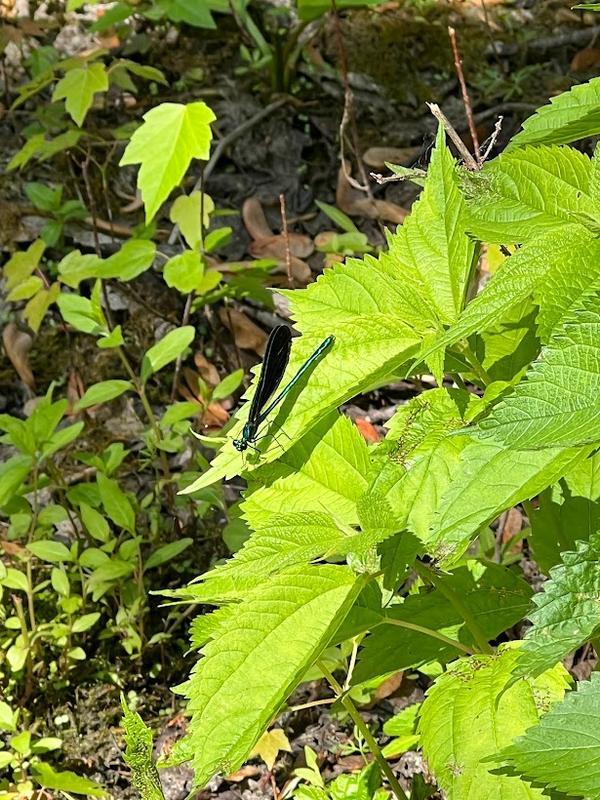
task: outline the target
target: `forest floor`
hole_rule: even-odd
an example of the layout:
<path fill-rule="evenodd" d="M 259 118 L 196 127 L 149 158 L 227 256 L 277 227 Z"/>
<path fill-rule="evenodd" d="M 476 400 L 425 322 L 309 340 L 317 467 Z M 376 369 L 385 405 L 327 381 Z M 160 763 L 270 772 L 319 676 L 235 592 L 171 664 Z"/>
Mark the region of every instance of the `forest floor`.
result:
<path fill-rule="evenodd" d="M 353 11 L 325 21 L 304 48 L 288 94 L 271 91 L 268 75 L 249 69 L 239 55 L 244 39 L 231 17 L 221 16 L 215 32 L 182 27 L 174 32 L 146 29 L 152 42 L 143 59 L 165 73 L 170 85 L 127 106 L 105 102 L 92 113 L 98 131 L 124 124 L 160 102 L 204 99 L 216 113 L 215 142 L 221 149 L 203 186 L 234 233 L 231 242 L 218 253 L 221 264 L 282 257 L 273 241 L 283 229 L 281 195 L 285 197 L 286 224 L 300 243 L 290 283 L 299 288 L 321 273 L 327 255 L 315 247 L 335 226 L 314 201 L 335 205 L 352 218 L 374 248 L 384 245 L 384 230 L 400 221 L 419 191 L 410 181 L 378 184 L 369 173 L 389 173 L 384 162 L 425 169 L 437 124 L 425 103 L 437 103 L 470 148 L 468 125 L 447 30 L 455 27 L 479 141 L 489 141 L 501 116 L 502 122 L 492 155 L 497 154 L 525 118 L 555 95 L 596 75 L 600 64 L 600 17 L 574 10 L 564 0 L 431 2 L 390 1 L 376 8 Z M 71 720 L 64 738 L 64 765 L 99 781 L 116 798 L 135 797 L 120 751 L 120 687 L 137 695 L 139 712 L 159 732 L 157 750 L 165 753 L 185 725 L 178 700 L 169 689 L 184 680 L 192 662 L 185 652 L 183 624 L 180 655 L 160 646 L 143 659 L 131 659 L 108 643 L 93 664 L 71 674 L 70 685 L 32 699 L 35 716 L 52 732 L 62 714 Z M 53 381 L 67 389 L 76 379 L 84 386 L 121 375 L 114 356 L 100 356 L 85 335 L 74 336 L 66 349 L 60 325 L 43 325 L 27 356 L 36 390 L 25 387 L 6 356 L 0 362 L 0 412 L 22 415 L 33 394 L 42 395 Z M 257 362 L 267 332 L 285 312 L 285 302 L 271 306 L 261 282 L 251 278 L 244 298 L 207 310 L 199 324 L 203 353 L 222 375 Z M 89 200 L 81 165 L 73 162 L 63 171 L 50 162 L 32 162 L 21 172 L 5 173 L 0 183 L 0 246 L 5 255 L 34 241 L 46 220 L 32 207 L 23 190 L 26 182 L 64 183 L 66 196 Z M 118 155 L 106 150 L 106 189 L 96 185 L 96 219 L 113 221 L 95 243 L 91 225 L 68 223 L 58 259 L 71 248 L 110 255 L 142 221 L 142 210 L 135 198 L 135 171 L 118 169 Z M 134 352 L 143 353 L 170 323 L 180 324 L 183 307 L 165 288 L 159 274 L 150 270 L 134 283 L 111 288 L 113 309 Z M 293 748 L 276 762 L 273 775 L 280 787 L 301 757 L 304 745 L 338 755 L 322 768 L 330 776 L 355 768 L 363 759 L 347 745 L 352 731 L 322 706 L 284 715 L 279 721 Z M 0 164 L 5 165 L 23 143 L 22 134 L 38 108 L 30 102 L 14 113 L 8 110 L 12 88 L 24 80 L 17 58 L 4 63 L 5 103 L 0 112 Z M 262 761 L 256 759 L 233 776 L 217 778 L 198 798 L 228 800 L 272 798 L 271 775 Z M 396 405 L 420 389 L 405 382 L 383 392 L 375 392 L 346 409 L 367 437 L 377 437 Z M 364 713 L 377 726 L 392 713 L 422 697 L 425 684 L 410 674 L 385 685 Z M 140 438 L 135 409 L 124 403 L 119 414 L 97 416 L 86 443 L 92 451 L 115 439 L 134 447 Z M 220 537 L 225 516 L 216 509 L 195 527 L 194 577 L 229 552 Z M 345 150 L 355 180 L 369 180 L 371 210 L 365 215 L 365 194 L 349 185 L 340 166 L 340 128 L 351 91 L 354 120 L 344 126 Z M 174 767 L 163 776 L 167 800 L 183 799 L 191 788 L 191 772 Z M 424 770 L 419 755 L 409 752 L 393 765 L 402 780 Z M 172 226 L 165 216 L 157 221 L 159 250 L 168 256 L 178 251 L 169 240 Z M 74 33 L 62 40 L 67 53 L 87 43 L 85 32 L 69 17 Z M 309 682 L 291 702 L 301 704 L 322 697 L 323 686 Z M 160 630 L 163 608 L 155 597 L 148 626 Z M 153 389 L 155 405 L 167 402 L 172 387 L 166 382 Z M 283 266 L 267 284 L 290 286 L 289 276 Z M 65 35 L 51 26 L 39 41 L 52 44 Z M 239 498 L 239 484 L 224 489 L 228 504 Z M 0 300 L 0 322 L 8 320 L 9 308 Z M 160 661 L 158 676 L 150 677 L 148 665 Z"/>

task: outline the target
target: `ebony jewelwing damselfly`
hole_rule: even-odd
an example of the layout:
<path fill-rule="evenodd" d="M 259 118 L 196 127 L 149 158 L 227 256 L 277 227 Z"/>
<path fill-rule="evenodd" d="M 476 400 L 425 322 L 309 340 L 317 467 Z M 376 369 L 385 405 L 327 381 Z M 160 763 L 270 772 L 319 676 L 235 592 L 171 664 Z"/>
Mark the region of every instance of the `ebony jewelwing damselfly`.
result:
<path fill-rule="evenodd" d="M 307 371 L 334 342 L 334 336 L 328 336 L 300 368 L 294 376 L 269 404 L 265 409 L 265 405 L 279 385 L 288 363 L 292 340 L 290 329 L 284 325 L 279 325 L 272 329 L 267 342 L 263 364 L 256 390 L 251 402 L 248 419 L 243 428 L 241 437 L 233 440 L 233 445 L 239 452 L 243 452 L 257 440 L 258 428 L 276 406 L 285 398 L 295 385 Z"/>

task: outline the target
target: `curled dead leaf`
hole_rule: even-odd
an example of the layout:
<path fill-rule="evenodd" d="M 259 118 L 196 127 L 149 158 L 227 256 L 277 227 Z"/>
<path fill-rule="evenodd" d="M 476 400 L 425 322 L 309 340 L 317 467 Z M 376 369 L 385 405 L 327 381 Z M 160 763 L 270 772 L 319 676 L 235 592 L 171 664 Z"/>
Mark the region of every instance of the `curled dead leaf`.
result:
<path fill-rule="evenodd" d="M 204 355 L 199 352 L 194 355 L 194 362 L 202 379 L 210 386 L 214 387 L 218 384 L 220 380 L 218 371 L 214 365 L 209 361 L 208 361 Z"/>
<path fill-rule="evenodd" d="M 231 331 L 237 347 L 241 349 L 252 350 L 260 356 L 264 354 L 265 347 L 267 339 L 267 334 L 258 326 L 244 314 L 236 309 L 223 307 L 219 309 L 219 317 L 223 325 Z"/>
<path fill-rule="evenodd" d="M 288 232 L 287 238 L 283 233 L 274 234 L 269 226 L 261 204 L 255 196 L 245 200 L 242 210 L 242 217 L 247 230 L 252 239 L 249 248 L 250 253 L 256 258 L 276 260 L 279 265 L 277 271 L 287 273 L 289 255 L 289 268 L 292 280 L 295 284 L 304 285 L 310 280 L 311 274 L 310 266 L 302 260 L 314 253 L 314 243 L 310 237 L 300 234 Z"/>
<path fill-rule="evenodd" d="M 350 185 L 342 168 L 339 169 L 336 190 L 336 206 L 350 216 L 359 216 L 387 221 L 400 224 L 404 221 L 409 212 L 396 204 L 387 201 L 375 199 L 371 200 L 368 196 Z"/>
<path fill-rule="evenodd" d="M 35 379 L 28 360 L 28 354 L 33 342 L 33 337 L 28 333 L 19 329 L 14 322 L 9 322 L 3 330 L 2 337 L 3 343 L 7 356 L 15 369 L 21 380 L 31 391 L 35 391 Z"/>
<path fill-rule="evenodd" d="M 371 442 L 379 442 L 381 437 L 379 433 L 373 424 L 364 418 L 359 417 L 355 421 L 356 426 L 366 441 Z"/>
<path fill-rule="evenodd" d="M 371 147 L 365 151 L 362 157 L 365 164 L 369 166 L 380 170 L 385 168 L 387 162 L 402 165 L 408 165 L 415 161 L 419 156 L 421 152 L 421 148 L 417 147 L 395 148 L 397 147 Z"/>

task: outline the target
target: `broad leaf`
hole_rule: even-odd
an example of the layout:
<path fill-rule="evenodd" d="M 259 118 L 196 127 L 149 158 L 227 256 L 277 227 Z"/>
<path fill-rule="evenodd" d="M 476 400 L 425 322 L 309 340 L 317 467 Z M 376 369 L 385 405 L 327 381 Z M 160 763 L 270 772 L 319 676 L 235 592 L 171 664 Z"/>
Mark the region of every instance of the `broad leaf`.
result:
<path fill-rule="evenodd" d="M 600 133 L 600 78 L 594 78 L 587 83 L 573 86 L 570 90 L 550 99 L 550 103 L 540 108 L 522 124 L 523 129 L 512 138 L 509 146 L 513 148 L 518 145 L 542 143 L 547 144 L 565 144 Z"/>
<path fill-rule="evenodd" d="M 133 534 L 135 530 L 135 513 L 128 497 L 121 489 L 115 480 L 107 477 L 102 473 L 98 473 L 97 478 L 97 484 L 102 504 L 107 515 L 115 524 Z"/>
<path fill-rule="evenodd" d="M 24 482 L 32 466 L 32 458 L 28 455 L 15 455 L 5 460 L 0 466 L 0 508 L 11 501 Z"/>
<path fill-rule="evenodd" d="M 29 543 L 26 547 L 33 555 L 42 560 L 53 563 L 58 562 L 73 561 L 73 555 L 63 542 L 49 541 L 37 541 Z"/>
<path fill-rule="evenodd" d="M 203 102 L 195 102 L 187 105 L 172 103 L 163 103 L 144 114 L 144 122 L 134 133 L 121 160 L 120 165 L 140 164 L 138 183 L 146 209 L 146 222 L 152 220 L 172 189 L 179 184 L 189 166 L 192 158 L 207 159 L 210 151 L 211 134 L 210 123 L 216 118 L 211 109 Z"/>
<path fill-rule="evenodd" d="M 357 502 L 367 488 L 367 475 L 369 467 L 369 452 L 364 439 L 350 420 L 334 411 L 302 437 L 274 464 L 263 467 L 253 473 L 257 483 L 264 482 L 264 486 L 257 488 L 254 482 L 250 484 L 251 491 L 245 496 L 242 508 L 244 516 L 250 526 L 256 531 L 275 514 L 326 510 L 337 520 L 348 525 L 358 523 Z"/>
<path fill-rule="evenodd" d="M 107 402 L 118 397 L 133 387 L 130 381 L 120 380 L 107 380 L 95 384 L 88 388 L 80 400 L 76 403 L 76 410 L 82 410 L 101 403 Z"/>
<path fill-rule="evenodd" d="M 108 77 L 105 66 L 101 63 L 85 63 L 80 67 L 70 69 L 55 87 L 52 97 L 53 102 L 64 98 L 66 109 L 77 125 L 81 127 L 86 115 L 92 104 L 95 93 L 107 90 L 109 85 Z"/>
<path fill-rule="evenodd" d="M 119 251 L 106 259 L 101 259 L 92 254 L 82 255 L 79 250 L 73 250 L 64 257 L 59 264 L 58 269 L 61 280 L 71 287 L 76 288 L 82 280 L 93 278 L 109 279 L 113 278 L 123 281 L 130 281 L 146 270 L 152 265 L 157 247 L 150 241 L 132 239 L 123 244 Z"/>
<path fill-rule="evenodd" d="M 531 727 L 511 744 L 494 757 L 494 763 L 507 765 L 511 773 L 523 774 L 524 779 L 563 791 L 569 796 L 584 796 L 590 800 L 600 800 L 600 743 L 598 739 L 598 731 L 600 727 L 600 673 L 592 672 L 589 680 L 577 683 L 577 691 L 570 691 L 543 716 L 535 727 Z"/>
<path fill-rule="evenodd" d="M 465 234 L 465 202 L 459 189 L 456 162 L 445 145 L 444 128 L 440 125 L 428 172 L 424 190 L 412 208 L 411 213 L 392 238 L 389 256 L 395 260 L 398 273 L 418 293 L 419 307 L 425 302 L 429 308 L 429 315 L 445 324 L 456 321 L 463 307 L 466 286 L 473 264 L 475 249 L 474 242 Z"/>
<path fill-rule="evenodd" d="M 540 306 L 545 332 L 549 331 L 573 305 L 584 291 L 600 282 L 600 240 L 582 226 L 573 224 L 565 226 L 521 247 L 515 254 L 505 260 L 500 270 L 496 273 L 483 290 L 467 307 L 457 322 L 431 346 L 425 345 L 419 359 L 426 359 L 433 353 L 473 334 L 478 333 L 502 322 L 506 315 L 514 306 L 527 300 L 535 293 Z M 562 275 L 574 275 L 574 282 L 565 285 Z"/>
<path fill-rule="evenodd" d="M 274 514 L 269 521 L 264 520 L 261 526 L 231 559 L 202 576 L 202 583 L 194 582 L 180 592 L 182 596 L 193 598 L 195 602 L 215 603 L 243 598 L 249 590 L 270 579 L 272 575 L 297 564 L 306 564 L 326 554 L 347 553 L 346 540 L 353 537 L 344 534 L 326 513 L 304 513 Z"/>
<path fill-rule="evenodd" d="M 145 383 L 151 375 L 158 371 L 181 356 L 185 350 L 193 340 L 195 335 L 195 327 L 187 325 L 173 330 L 168 333 L 158 342 L 154 345 L 144 354 L 141 370 L 141 380 Z"/>
<path fill-rule="evenodd" d="M 548 345 L 532 365 L 525 378 L 492 411 L 477 427 L 477 435 L 484 439 L 493 439 L 513 448 L 526 449 L 581 445 L 600 441 L 600 293 L 596 292 L 585 298 L 580 307 L 562 326 L 556 329 Z"/>
<path fill-rule="evenodd" d="M 576 541 L 588 541 L 592 534 L 600 530 L 600 454 L 596 453 L 579 463 L 565 474 L 559 484 L 548 488 L 539 496 L 537 508 L 528 510 L 531 529 L 528 536 L 528 541 L 533 553 L 534 560 L 547 575 L 550 569 L 561 561 L 561 552 L 576 550 Z"/>
<path fill-rule="evenodd" d="M 67 793 L 81 794 L 87 797 L 103 797 L 107 794 L 100 785 L 93 781 L 70 771 L 57 771 L 50 765 L 44 762 L 39 761 L 31 766 L 33 776 L 36 782 L 46 789 L 52 789 Z"/>
<path fill-rule="evenodd" d="M 439 499 L 427 540 L 429 552 L 446 564 L 452 564 L 463 552 L 482 526 L 492 521 L 504 511 L 524 500 L 534 497 L 541 491 L 558 480 L 579 461 L 585 459 L 593 448 L 548 448 L 536 451 L 518 450 L 487 442 L 473 441 L 463 449 L 448 486 Z"/>
<path fill-rule="evenodd" d="M 418 593 L 409 595 L 402 603 L 382 611 L 377 626 L 365 641 L 353 678 L 356 683 L 420 665 L 433 660 L 444 662 L 462 654 L 458 648 L 435 637 L 436 633 L 458 641 L 473 651 L 477 648 L 463 617 L 449 602 L 447 595 L 438 589 L 432 590 L 423 589 Z M 531 591 L 523 579 L 499 565 L 488 564 L 484 572 L 476 579 L 467 567 L 461 567 L 442 578 L 449 591 L 456 593 L 478 624 L 487 639 L 492 640 L 523 618 L 530 604 Z M 432 634 L 414 629 L 410 625 L 417 625 L 431 630 Z M 387 619 L 408 623 L 408 627 L 384 621 Z"/>
<path fill-rule="evenodd" d="M 589 157 L 569 147 L 526 147 L 507 151 L 487 164 L 481 172 L 465 174 L 464 183 L 470 194 L 468 228 L 478 238 L 489 243 L 520 243 L 533 240 L 566 224 L 595 218 L 597 211 L 596 205 L 589 194 L 589 182 L 591 166 Z"/>
<path fill-rule="evenodd" d="M 594 534 L 588 542 L 577 542 L 577 550 L 562 553 L 562 563 L 550 570 L 550 579 L 546 581 L 541 592 L 534 595 L 533 600 L 537 609 L 529 616 L 534 626 L 527 632 L 518 662 L 518 674 L 538 674 L 564 658 L 593 636 L 600 625 L 600 573 L 597 566 L 600 556 L 600 534 Z"/>
<path fill-rule="evenodd" d="M 253 596 L 234 607 L 235 613 L 227 615 L 219 628 L 219 636 L 204 647 L 204 657 L 198 662 L 185 688 L 192 717 L 187 736 L 175 745 L 170 763 L 192 760 L 195 771 L 195 785 L 202 786 L 218 771 L 229 773 L 238 768 L 251 751 L 282 703 L 324 648 L 350 608 L 363 583 L 346 566 L 295 567 L 281 572 Z M 249 685 L 248 675 L 262 674 L 262 679 Z"/>
<path fill-rule="evenodd" d="M 199 252 L 189 250 L 174 256 L 166 263 L 163 269 L 163 275 L 165 282 L 169 287 L 173 287 L 183 294 L 187 294 L 200 289 L 204 273 L 204 262 Z"/>
<path fill-rule="evenodd" d="M 458 660 L 448 668 L 447 672 L 438 678 L 423 702 L 419 727 L 424 754 L 430 768 L 449 800 L 542 800 L 544 793 L 517 778 L 492 774 L 493 765 L 486 762 L 504 742 L 509 741 L 537 723 L 541 713 L 561 698 L 568 685 L 568 676 L 561 664 L 535 681 L 521 680 L 506 689 L 518 652 L 501 645 L 498 654 L 491 656 L 479 655 Z"/>

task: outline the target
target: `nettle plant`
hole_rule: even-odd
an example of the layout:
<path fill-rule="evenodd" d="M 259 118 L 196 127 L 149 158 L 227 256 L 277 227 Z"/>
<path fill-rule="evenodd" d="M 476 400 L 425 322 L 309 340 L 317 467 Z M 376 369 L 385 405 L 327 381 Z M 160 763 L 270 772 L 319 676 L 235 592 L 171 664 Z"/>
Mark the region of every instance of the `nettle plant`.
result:
<path fill-rule="evenodd" d="M 599 720 L 600 684 L 597 672 L 575 686 L 561 661 L 585 643 L 596 641 L 599 602 L 600 392 L 600 215 L 600 153 L 592 158 L 567 145 L 600 132 L 600 78 L 564 93 L 531 117 L 502 154 L 471 173 L 455 162 L 440 128 L 423 192 L 403 226 L 389 236 L 389 251 L 332 267 L 307 289 L 285 292 L 301 336 L 295 339 L 284 383 L 329 334 L 335 344 L 265 421 L 255 451 L 238 452 L 233 444 L 243 428 L 249 404 L 243 405 L 210 469 L 184 491 L 194 492 L 220 479 L 243 475 L 249 484 L 241 512 L 253 534 L 235 556 L 174 595 L 183 601 L 219 606 L 192 624 L 192 646 L 202 654 L 182 692 L 192 719 L 186 736 L 176 744 L 167 763 L 192 762 L 198 787 L 218 772 L 230 773 L 240 766 L 306 675 L 323 674 L 370 749 L 393 797 L 406 797 L 377 742 L 359 714 L 353 696 L 400 670 L 419 670 L 433 680 L 417 718 L 390 720 L 394 754 L 419 746 L 436 780 L 448 798 L 542 798 L 548 792 L 600 798 L 598 772 L 584 767 L 600 757 L 596 734 Z M 382 442 L 370 446 L 337 407 L 359 394 L 421 372 L 435 375 L 438 385 L 397 408 Z M 518 566 L 519 558 L 491 524 L 516 504 L 526 512 L 530 525 L 519 536 L 548 579 L 535 597 Z M 500 246 L 501 262 L 486 282 L 480 272 L 482 249 Z M 316 781 L 295 795 L 319 800 L 332 796 Z M 533 623 L 519 641 L 513 629 L 527 617 Z"/>

